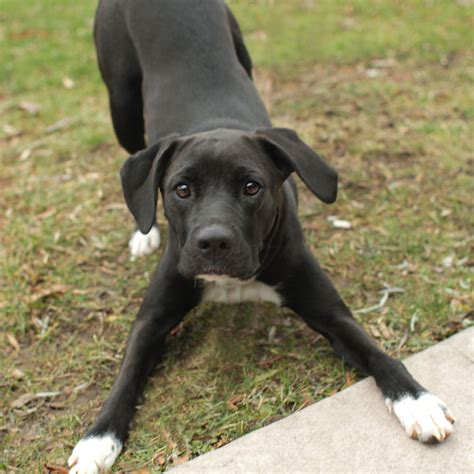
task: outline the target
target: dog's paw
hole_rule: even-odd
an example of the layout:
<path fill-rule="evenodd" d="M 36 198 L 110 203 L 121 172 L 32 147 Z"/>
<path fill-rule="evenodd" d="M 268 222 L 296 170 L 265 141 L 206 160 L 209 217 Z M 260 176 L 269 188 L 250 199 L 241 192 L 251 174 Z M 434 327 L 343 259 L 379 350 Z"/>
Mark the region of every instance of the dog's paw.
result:
<path fill-rule="evenodd" d="M 70 468 L 69 474 L 98 474 L 100 470 L 107 469 L 112 466 L 119 454 L 122 448 L 122 443 L 112 434 L 106 434 L 99 436 L 92 436 L 84 438 L 78 442 L 68 460 L 68 465 Z"/>
<path fill-rule="evenodd" d="M 429 393 L 425 392 L 416 397 L 410 395 L 406 395 L 396 400 L 392 400 L 387 397 L 385 401 L 389 411 L 395 414 L 408 435 L 413 439 L 417 439 L 422 442 L 427 443 L 432 443 L 441 442 L 448 438 L 453 432 L 452 424 L 456 421 L 453 416 L 445 404 L 437 397 Z"/>
<path fill-rule="evenodd" d="M 159 230 L 157 226 L 153 226 L 148 234 L 143 234 L 137 229 L 133 234 L 129 242 L 129 247 L 131 255 L 131 259 L 133 260 L 139 257 L 149 254 L 159 247 L 160 243 L 160 234 Z"/>

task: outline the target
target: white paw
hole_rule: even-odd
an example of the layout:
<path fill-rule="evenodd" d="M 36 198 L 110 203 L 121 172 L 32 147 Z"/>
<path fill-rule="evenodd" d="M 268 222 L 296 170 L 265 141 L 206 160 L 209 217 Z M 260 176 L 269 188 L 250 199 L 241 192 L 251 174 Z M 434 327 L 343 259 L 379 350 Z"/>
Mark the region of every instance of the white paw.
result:
<path fill-rule="evenodd" d="M 118 456 L 122 448 L 122 443 L 112 434 L 106 434 L 101 436 L 93 436 L 82 439 L 77 444 L 68 460 L 68 466 L 71 468 L 69 474 L 97 474 L 102 469 L 106 469 L 111 467 Z"/>
<path fill-rule="evenodd" d="M 452 425 L 455 420 L 446 405 L 437 397 L 429 393 L 425 392 L 420 395 L 416 398 L 410 395 L 406 395 L 396 401 L 386 398 L 385 401 L 389 411 L 395 414 L 408 435 L 412 438 L 428 443 L 442 442 L 453 433 L 453 429 Z"/>
<path fill-rule="evenodd" d="M 153 226 L 148 234 L 143 234 L 137 229 L 133 234 L 129 242 L 129 247 L 131 255 L 131 259 L 134 260 L 135 258 L 143 256 L 149 254 L 154 250 L 159 247 L 160 243 L 160 234 L 159 230 L 157 226 Z"/>

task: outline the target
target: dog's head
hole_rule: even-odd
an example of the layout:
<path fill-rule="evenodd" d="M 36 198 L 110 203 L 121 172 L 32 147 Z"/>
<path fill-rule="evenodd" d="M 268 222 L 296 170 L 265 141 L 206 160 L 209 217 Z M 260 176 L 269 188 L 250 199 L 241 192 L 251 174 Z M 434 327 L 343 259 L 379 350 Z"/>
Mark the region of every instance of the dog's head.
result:
<path fill-rule="evenodd" d="M 171 135 L 130 157 L 121 168 L 122 186 L 126 202 L 142 233 L 148 233 L 155 221 L 158 192 L 159 187 L 163 197 L 165 213 L 180 251 L 178 270 L 184 277 L 193 278 L 202 275 L 224 275 L 246 280 L 257 272 L 263 248 L 276 223 L 281 185 L 294 170 L 314 194 L 326 203 L 334 202 L 337 194 L 337 174 L 290 129 L 270 128 L 252 132 L 221 129 L 185 137 Z"/>

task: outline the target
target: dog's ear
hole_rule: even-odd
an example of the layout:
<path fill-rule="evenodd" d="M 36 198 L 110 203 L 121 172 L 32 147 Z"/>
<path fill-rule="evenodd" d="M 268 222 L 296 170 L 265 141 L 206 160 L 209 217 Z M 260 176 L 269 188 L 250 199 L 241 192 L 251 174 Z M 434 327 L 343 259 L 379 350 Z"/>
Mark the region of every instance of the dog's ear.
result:
<path fill-rule="evenodd" d="M 155 223 L 159 182 L 166 167 L 166 163 L 176 147 L 178 134 L 172 134 L 162 139 L 145 149 L 138 152 L 127 159 L 120 170 L 120 174 L 123 192 L 127 206 L 134 217 L 139 228 L 142 233 L 147 234 Z"/>
<path fill-rule="evenodd" d="M 314 194 L 325 203 L 331 203 L 335 201 L 337 196 L 337 188 L 338 176 L 336 171 L 326 163 L 323 159 L 301 140 L 293 130 L 285 128 L 270 128 L 256 130 L 256 135 L 262 139 L 261 143 L 264 148 L 274 160 L 276 164 L 284 174 L 286 178 L 292 171 L 296 171 L 302 180 L 311 191 Z"/>

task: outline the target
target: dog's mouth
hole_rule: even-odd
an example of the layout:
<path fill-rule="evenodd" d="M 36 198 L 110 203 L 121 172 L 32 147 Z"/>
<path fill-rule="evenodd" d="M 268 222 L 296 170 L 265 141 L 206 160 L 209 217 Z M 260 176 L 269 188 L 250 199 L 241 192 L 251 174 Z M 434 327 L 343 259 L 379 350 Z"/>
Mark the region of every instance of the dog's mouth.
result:
<path fill-rule="evenodd" d="M 203 279 L 231 278 L 243 281 L 250 279 L 256 275 L 258 271 L 260 263 L 257 254 L 253 255 L 250 249 L 231 253 L 222 258 L 204 258 L 194 252 L 190 252 L 189 249 L 185 248 L 178 263 L 178 270 L 181 275 L 188 279 L 194 279 L 198 278 Z"/>
<path fill-rule="evenodd" d="M 192 278 L 200 279 L 211 282 L 212 281 L 227 280 L 225 279 L 239 280 L 243 281 L 248 280 L 252 278 L 257 274 L 257 270 L 251 271 L 245 271 L 241 270 L 239 271 L 233 271 L 229 269 L 224 269 L 216 267 L 211 267 L 196 273 Z"/>
<path fill-rule="evenodd" d="M 211 271 L 201 272 L 195 275 L 193 278 L 203 280 L 207 282 L 215 282 L 222 281 L 235 280 L 246 281 L 252 279 L 256 275 L 257 271 L 241 273 L 242 272 L 230 272 L 226 271 L 210 270 Z"/>
<path fill-rule="evenodd" d="M 252 269 L 246 269 L 242 268 L 240 269 L 228 268 L 217 265 L 209 265 L 204 268 L 185 269 L 183 268 L 179 269 L 181 274 L 186 278 L 191 279 L 199 279 L 211 282 L 212 281 L 227 280 L 225 279 L 239 280 L 243 281 L 251 279 L 257 274 L 258 268 Z"/>

